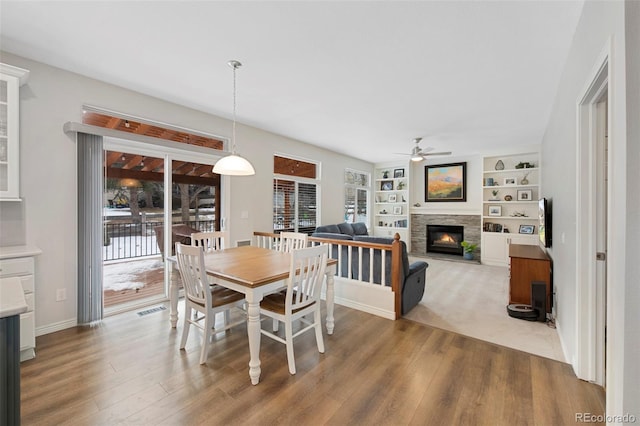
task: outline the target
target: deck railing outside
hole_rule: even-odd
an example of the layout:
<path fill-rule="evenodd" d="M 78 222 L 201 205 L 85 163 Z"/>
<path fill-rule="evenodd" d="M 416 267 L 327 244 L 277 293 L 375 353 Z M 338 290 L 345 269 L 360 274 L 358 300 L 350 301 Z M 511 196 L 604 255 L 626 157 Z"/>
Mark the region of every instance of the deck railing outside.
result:
<path fill-rule="evenodd" d="M 153 228 L 158 226 L 162 226 L 163 222 L 122 222 L 104 223 L 103 228 L 104 236 L 103 261 L 124 259 L 148 256 L 161 254 Z M 187 221 L 175 222 L 173 224 L 186 224 L 193 228 L 203 232 L 214 231 L 214 220 Z"/>

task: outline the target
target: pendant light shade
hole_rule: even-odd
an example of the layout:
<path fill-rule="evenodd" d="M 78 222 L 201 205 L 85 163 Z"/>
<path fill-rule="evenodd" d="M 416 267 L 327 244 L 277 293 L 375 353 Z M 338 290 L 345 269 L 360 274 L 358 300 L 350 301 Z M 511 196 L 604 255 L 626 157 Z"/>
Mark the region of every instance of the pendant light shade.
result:
<path fill-rule="evenodd" d="M 217 160 L 212 172 L 223 175 L 242 176 L 254 175 L 255 171 L 250 162 L 244 158 L 236 154 L 232 154 Z"/>
<path fill-rule="evenodd" d="M 255 171 L 250 162 L 236 153 L 236 70 L 242 65 L 239 61 L 232 60 L 227 63 L 228 65 L 233 68 L 233 116 L 232 139 L 232 153 L 229 155 L 218 160 L 213 168 L 213 172 L 221 175 L 242 176 L 254 175 Z"/>

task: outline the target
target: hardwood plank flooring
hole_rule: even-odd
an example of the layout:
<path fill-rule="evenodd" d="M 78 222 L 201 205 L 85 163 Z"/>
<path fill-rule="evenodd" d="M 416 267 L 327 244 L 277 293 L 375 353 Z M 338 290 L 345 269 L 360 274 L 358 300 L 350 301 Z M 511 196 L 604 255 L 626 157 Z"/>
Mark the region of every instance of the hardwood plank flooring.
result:
<path fill-rule="evenodd" d="M 326 354 L 318 354 L 313 333 L 305 333 L 295 341 L 297 375 L 291 376 L 288 371 L 284 344 L 263 338 L 261 344 L 262 375 L 260 385 L 252 386 L 248 376 L 248 343 L 244 324 L 214 337 L 207 364 L 199 365 L 200 333 L 192 329 L 185 352 L 178 349 L 182 320 L 175 331 L 169 328 L 168 309 L 141 317 L 131 312 L 109 317 L 99 326 L 91 328 L 74 328 L 38 337 L 36 358 L 21 364 L 22 425 L 110 425 L 119 424 L 152 425 L 246 424 L 251 425 L 345 425 L 349 424 L 402 425 L 554 425 L 575 424 L 575 412 L 604 413 L 604 392 L 600 387 L 576 379 L 569 365 L 403 319 L 391 321 L 336 305 L 336 328 L 333 336 L 325 335 Z"/>

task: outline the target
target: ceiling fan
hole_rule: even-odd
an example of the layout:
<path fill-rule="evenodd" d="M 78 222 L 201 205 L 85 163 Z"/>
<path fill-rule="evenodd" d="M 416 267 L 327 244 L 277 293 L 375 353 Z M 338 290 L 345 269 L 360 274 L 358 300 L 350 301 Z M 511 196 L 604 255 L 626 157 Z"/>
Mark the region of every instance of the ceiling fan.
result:
<path fill-rule="evenodd" d="M 402 155 L 411 155 L 411 161 L 419 162 L 430 156 L 447 155 L 451 155 L 451 152 L 429 152 L 435 148 L 429 147 L 422 149 L 419 145 L 420 141 L 421 143 L 422 138 L 415 138 L 414 141 L 415 145 L 412 149 L 411 154 L 401 153 L 396 153 Z"/>

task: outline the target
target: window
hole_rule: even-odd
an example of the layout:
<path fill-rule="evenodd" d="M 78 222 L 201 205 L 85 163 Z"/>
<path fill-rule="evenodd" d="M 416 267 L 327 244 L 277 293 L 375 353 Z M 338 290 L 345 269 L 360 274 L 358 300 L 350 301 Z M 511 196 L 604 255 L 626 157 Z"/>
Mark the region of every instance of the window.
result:
<path fill-rule="evenodd" d="M 315 230 L 317 223 L 317 205 L 319 185 L 316 181 L 317 174 L 317 164 L 305 161 L 278 156 L 274 156 L 274 173 L 291 177 L 283 178 L 275 177 L 273 182 L 273 226 L 274 232 L 290 231 L 295 232 L 311 233 Z"/>
<path fill-rule="evenodd" d="M 362 222 L 369 226 L 368 206 L 370 190 L 370 174 L 368 173 L 349 169 L 345 169 L 345 222 L 349 223 Z"/>

